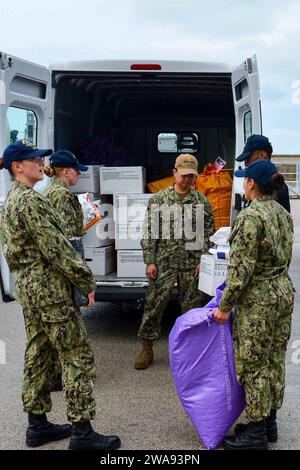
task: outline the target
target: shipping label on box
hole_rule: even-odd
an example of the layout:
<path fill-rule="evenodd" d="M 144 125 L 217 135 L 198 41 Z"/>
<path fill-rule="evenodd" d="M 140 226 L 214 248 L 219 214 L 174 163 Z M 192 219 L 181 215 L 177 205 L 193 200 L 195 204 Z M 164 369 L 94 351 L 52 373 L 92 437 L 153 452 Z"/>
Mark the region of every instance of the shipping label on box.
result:
<path fill-rule="evenodd" d="M 227 269 L 229 264 L 229 260 L 217 259 L 211 255 L 202 255 L 200 263 L 200 271 L 198 289 L 206 293 L 211 296 L 214 296 L 216 292 L 216 288 L 225 281 L 227 273 Z"/>
<path fill-rule="evenodd" d="M 116 254 L 115 250 L 113 246 L 109 246 L 105 247 L 99 247 L 95 248 L 91 247 L 84 247 L 85 259 L 87 264 L 90 268 L 94 275 L 105 275 L 115 271 L 116 269 Z"/>
<path fill-rule="evenodd" d="M 132 221 L 134 222 L 120 223 L 116 222 L 116 231 L 115 246 L 117 250 L 141 250 L 141 246 L 140 242 L 142 238 L 143 222 L 136 222 Z"/>
<path fill-rule="evenodd" d="M 128 278 L 146 278 L 146 266 L 143 260 L 143 250 L 117 250 L 117 276 L 123 278 L 121 277 Z"/>
<path fill-rule="evenodd" d="M 117 222 L 138 221 L 142 221 L 144 220 L 149 200 L 153 195 L 151 194 L 140 194 L 114 194 L 114 220 Z"/>
<path fill-rule="evenodd" d="M 87 171 L 83 172 L 79 175 L 77 184 L 70 187 L 73 193 L 84 193 L 88 192 L 93 193 L 100 193 L 100 165 L 89 165 Z"/>
<path fill-rule="evenodd" d="M 133 167 L 100 167 L 100 185 L 102 194 L 129 193 L 143 193 L 145 186 L 145 168 L 140 166 L 136 167 L 132 166 Z"/>

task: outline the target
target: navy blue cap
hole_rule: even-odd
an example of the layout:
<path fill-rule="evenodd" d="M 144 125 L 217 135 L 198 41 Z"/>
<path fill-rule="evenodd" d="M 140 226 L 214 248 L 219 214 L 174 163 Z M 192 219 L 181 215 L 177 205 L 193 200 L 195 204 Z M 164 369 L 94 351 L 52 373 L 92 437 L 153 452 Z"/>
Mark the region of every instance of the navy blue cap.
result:
<path fill-rule="evenodd" d="M 240 161 L 238 162 L 244 161 L 248 158 L 249 158 L 252 153 L 257 150 L 263 150 L 267 151 L 270 155 L 273 153 L 273 149 L 271 144 L 269 140 L 266 136 L 254 134 L 249 137 L 248 138 L 244 148 L 243 153 L 236 158 L 236 161 Z"/>
<path fill-rule="evenodd" d="M 83 172 L 88 170 L 88 167 L 81 164 L 79 162 L 73 153 L 67 150 L 63 149 L 62 149 L 53 153 L 53 154 L 50 158 L 50 162 L 52 167 L 65 168 L 73 168 L 79 171 L 83 171 Z"/>
<path fill-rule="evenodd" d="M 277 168 L 273 163 L 268 160 L 257 160 L 251 164 L 243 170 L 238 170 L 234 173 L 236 177 L 246 177 L 252 179 L 257 182 L 261 184 L 262 186 L 266 186 L 270 183 L 271 177 L 273 174 L 277 173 Z"/>
<path fill-rule="evenodd" d="M 4 150 L 3 157 L 4 168 L 9 169 L 12 163 L 16 161 L 38 157 L 44 157 L 52 154 L 52 149 L 40 149 L 31 144 L 24 139 L 12 143 Z"/>

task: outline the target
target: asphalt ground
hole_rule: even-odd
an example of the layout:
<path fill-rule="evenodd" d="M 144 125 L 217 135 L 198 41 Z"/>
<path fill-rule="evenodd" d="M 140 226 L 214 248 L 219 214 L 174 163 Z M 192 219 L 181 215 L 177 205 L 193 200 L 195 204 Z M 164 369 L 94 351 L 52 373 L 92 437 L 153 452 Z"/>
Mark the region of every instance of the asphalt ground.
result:
<path fill-rule="evenodd" d="M 163 336 L 155 346 L 155 361 L 148 370 L 136 371 L 133 366 L 135 357 L 141 346 L 136 336 L 142 313 L 129 310 L 125 312 L 117 305 L 100 303 L 93 310 L 83 313 L 94 351 L 97 369 L 97 377 L 94 394 L 97 402 L 97 415 L 93 424 L 95 429 L 104 434 L 118 434 L 122 440 L 122 450 L 197 450 L 205 448 L 180 404 L 173 382 L 169 367 L 168 350 L 168 334 L 176 316 L 171 307 L 167 313 L 163 326 Z M 0 301 L 0 348 L 5 343 L 6 355 L 6 364 L 0 364 L 0 449 L 26 449 L 25 436 L 27 417 L 22 410 L 21 393 L 22 372 L 25 343 L 24 323 L 21 308 L 16 302 L 6 304 Z M 270 445 L 270 449 L 300 449 L 300 410 L 299 406 L 300 390 L 300 294 L 298 288 L 300 284 L 300 200 L 292 200 L 292 209 L 295 226 L 295 237 L 294 252 L 290 272 L 297 290 L 293 321 L 292 335 L 289 344 L 286 363 L 286 391 L 284 405 L 278 414 L 279 430 L 279 439 L 277 443 Z M 66 421 L 66 410 L 61 392 L 52 393 L 53 408 L 48 417 L 53 422 L 62 423 Z M 68 440 L 43 446 L 39 449 L 67 449 Z"/>

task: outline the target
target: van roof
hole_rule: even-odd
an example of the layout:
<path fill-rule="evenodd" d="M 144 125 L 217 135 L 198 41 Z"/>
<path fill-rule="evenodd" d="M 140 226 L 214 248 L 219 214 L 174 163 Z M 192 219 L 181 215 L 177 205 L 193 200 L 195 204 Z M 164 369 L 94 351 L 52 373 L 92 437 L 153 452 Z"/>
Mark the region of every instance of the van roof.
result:
<path fill-rule="evenodd" d="M 162 72 L 193 73 L 231 73 L 232 67 L 225 63 L 205 62 L 184 61 L 162 60 L 87 60 L 85 61 L 75 61 L 51 64 L 48 69 L 55 71 L 80 72 L 130 72 L 132 64 L 158 64 L 161 66 L 161 70 L 155 70 L 156 73 Z M 145 72 L 153 72 L 153 70 L 145 70 Z"/>

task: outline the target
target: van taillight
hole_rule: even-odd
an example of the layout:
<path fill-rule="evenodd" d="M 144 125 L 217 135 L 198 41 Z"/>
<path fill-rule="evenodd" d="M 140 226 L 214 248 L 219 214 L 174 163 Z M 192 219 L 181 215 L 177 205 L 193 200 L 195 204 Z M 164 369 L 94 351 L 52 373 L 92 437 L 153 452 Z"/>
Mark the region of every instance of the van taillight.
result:
<path fill-rule="evenodd" d="M 132 64 L 130 68 L 132 69 L 130 70 L 161 70 L 161 65 L 157 64 Z"/>

